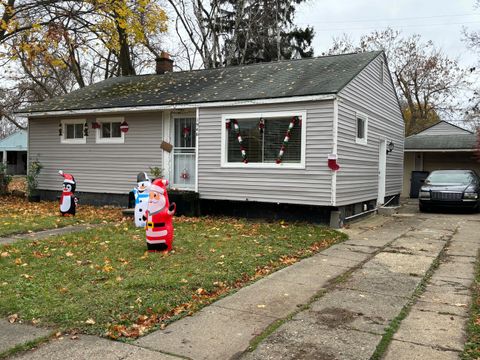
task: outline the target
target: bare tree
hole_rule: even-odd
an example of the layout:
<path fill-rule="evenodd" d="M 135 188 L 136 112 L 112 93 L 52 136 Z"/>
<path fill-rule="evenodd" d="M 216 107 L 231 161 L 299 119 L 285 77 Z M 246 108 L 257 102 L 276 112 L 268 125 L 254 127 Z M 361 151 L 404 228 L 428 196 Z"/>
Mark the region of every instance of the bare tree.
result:
<path fill-rule="evenodd" d="M 447 56 L 430 41 L 423 41 L 420 35 L 402 36 L 401 32 L 389 29 L 382 31 L 375 31 L 368 35 L 362 36 L 358 45 L 354 45 L 347 36 L 335 39 L 329 53 L 338 53 L 356 51 L 383 50 L 386 54 L 393 78 L 396 90 L 403 107 L 403 112 L 406 123 L 406 134 L 410 135 L 437 121 L 440 114 L 451 114 L 460 109 L 454 97 L 460 92 L 467 87 L 466 74 L 465 70 L 460 68 L 457 61 Z"/>
<path fill-rule="evenodd" d="M 75 88 L 88 86 L 94 82 L 115 76 L 135 74 L 153 66 L 152 57 L 157 56 L 162 48 L 162 35 L 167 29 L 167 16 L 160 4 L 159 0 L 0 0 L 0 65 L 4 71 L 0 76 L 1 80 L 13 86 L 3 87 L 2 91 L 23 96 L 21 104 L 17 104 L 17 96 L 9 96 L 5 100 L 11 100 L 13 104 L 3 103 L 0 113 L 0 120 L 16 123 L 11 109 L 16 109 L 29 103 L 54 97 L 69 92 Z M 30 88 L 30 91 L 15 91 L 15 87 Z"/>
<path fill-rule="evenodd" d="M 314 35 L 313 29 L 309 27 L 302 29 L 294 26 L 293 21 L 295 10 L 295 6 L 306 0 L 212 0 L 208 1 L 194 0 L 167 0 L 177 18 L 177 33 L 190 67 L 195 66 L 199 57 L 200 67 L 211 68 L 233 65 L 275 60 L 288 59 L 295 57 L 309 57 L 313 55 L 311 44 Z"/>

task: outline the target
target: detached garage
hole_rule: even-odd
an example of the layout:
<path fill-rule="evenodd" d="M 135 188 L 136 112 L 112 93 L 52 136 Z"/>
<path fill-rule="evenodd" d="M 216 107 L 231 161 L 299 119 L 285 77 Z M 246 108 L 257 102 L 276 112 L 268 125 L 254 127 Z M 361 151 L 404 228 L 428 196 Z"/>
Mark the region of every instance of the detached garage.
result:
<path fill-rule="evenodd" d="M 431 171 L 442 169 L 470 169 L 475 171 L 480 175 L 480 162 L 475 153 L 477 142 L 477 135 L 474 133 L 449 123 L 445 121 L 441 121 L 417 134 L 410 136 L 405 139 L 404 174 L 404 179 L 402 195 L 405 197 L 417 198 L 419 189 L 422 183 L 421 180 L 425 179 Z"/>

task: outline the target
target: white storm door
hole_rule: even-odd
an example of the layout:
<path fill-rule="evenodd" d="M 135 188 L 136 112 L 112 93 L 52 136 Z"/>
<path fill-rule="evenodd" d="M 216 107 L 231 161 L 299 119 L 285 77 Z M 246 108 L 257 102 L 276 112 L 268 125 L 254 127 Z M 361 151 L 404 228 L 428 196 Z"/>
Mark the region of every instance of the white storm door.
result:
<path fill-rule="evenodd" d="M 189 116 L 173 115 L 173 137 L 174 141 L 172 175 L 173 173 L 173 187 L 182 189 L 195 190 L 196 176 L 196 116 Z"/>
<path fill-rule="evenodd" d="M 378 184 L 378 188 L 377 205 L 383 205 L 385 196 L 386 188 L 386 140 L 380 140 L 379 149 L 379 157 Z"/>

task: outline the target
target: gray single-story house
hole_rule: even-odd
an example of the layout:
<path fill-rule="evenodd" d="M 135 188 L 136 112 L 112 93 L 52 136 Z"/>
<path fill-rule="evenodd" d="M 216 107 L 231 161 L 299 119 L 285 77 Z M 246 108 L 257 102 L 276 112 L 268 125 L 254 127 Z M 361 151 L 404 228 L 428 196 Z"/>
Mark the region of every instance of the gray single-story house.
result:
<path fill-rule="evenodd" d="M 19 130 L 3 139 L 0 142 L 0 162 L 5 166 L 7 174 L 12 175 L 25 175 L 27 170 L 27 143 L 28 135 L 26 130 Z"/>
<path fill-rule="evenodd" d="M 157 59 L 157 74 L 112 78 L 52 100 L 46 101 L 21 112 L 29 118 L 29 158 L 39 160 L 44 166 L 39 178 L 39 187 L 44 198 L 53 198 L 61 190 L 61 180 L 56 172 L 60 169 L 75 175 L 78 190 L 84 199 L 93 198 L 97 201 L 114 202 L 122 201 L 135 184 L 137 173 L 153 166 L 161 168 L 171 187 L 195 192 L 202 203 L 202 210 L 228 203 L 227 209 L 265 209 L 270 205 L 306 206 L 310 209 L 340 210 L 340 220 L 398 196 L 402 188 L 404 125 L 398 101 L 383 52 L 366 52 L 196 71 L 172 72 L 172 61 L 167 57 Z"/>
<path fill-rule="evenodd" d="M 404 180 L 402 196 L 416 198 L 418 197 L 418 192 L 423 180 L 428 176 L 429 172 L 442 169 L 466 169 L 475 170 L 480 176 L 480 164 L 479 159 L 475 154 L 477 143 L 477 135 L 472 132 L 445 121 L 441 121 L 424 130 L 405 139 L 405 155 Z"/>

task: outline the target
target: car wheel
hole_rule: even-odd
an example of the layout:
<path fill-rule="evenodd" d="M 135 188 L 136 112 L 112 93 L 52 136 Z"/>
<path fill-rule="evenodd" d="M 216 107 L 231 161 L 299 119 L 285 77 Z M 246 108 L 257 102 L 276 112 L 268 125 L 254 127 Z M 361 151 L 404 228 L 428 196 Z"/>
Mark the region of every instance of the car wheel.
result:
<path fill-rule="evenodd" d="M 419 206 L 419 211 L 422 212 L 426 212 L 430 211 L 430 207 L 426 205 L 420 203 Z"/>

